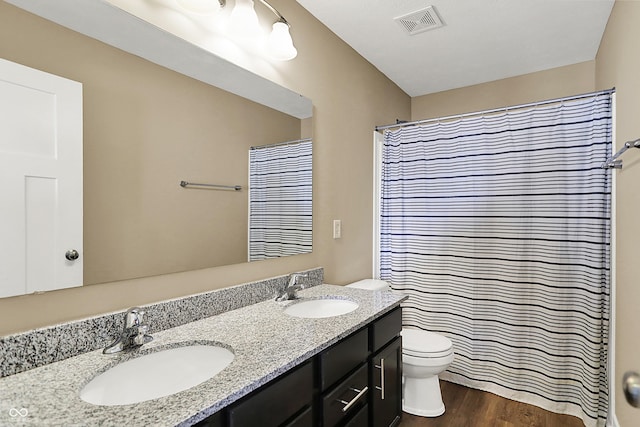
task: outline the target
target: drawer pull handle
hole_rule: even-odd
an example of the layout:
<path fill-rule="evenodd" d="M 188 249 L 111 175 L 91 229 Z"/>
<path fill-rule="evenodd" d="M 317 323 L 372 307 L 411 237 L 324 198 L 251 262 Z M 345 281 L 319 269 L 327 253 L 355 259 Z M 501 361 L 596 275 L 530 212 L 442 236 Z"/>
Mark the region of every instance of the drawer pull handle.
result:
<path fill-rule="evenodd" d="M 349 402 L 339 399 L 337 401 L 345 405 L 342 409 L 342 412 L 347 412 L 364 394 L 368 391 L 368 387 L 366 385 L 364 388 L 360 390 L 353 388 L 349 388 L 350 390 L 359 393 Z"/>
<path fill-rule="evenodd" d="M 385 400 L 385 373 L 384 358 L 380 358 L 380 365 L 375 365 L 375 367 L 381 370 L 380 375 L 380 382 L 381 386 L 377 386 L 375 387 L 376 389 L 381 391 L 381 400 Z"/>

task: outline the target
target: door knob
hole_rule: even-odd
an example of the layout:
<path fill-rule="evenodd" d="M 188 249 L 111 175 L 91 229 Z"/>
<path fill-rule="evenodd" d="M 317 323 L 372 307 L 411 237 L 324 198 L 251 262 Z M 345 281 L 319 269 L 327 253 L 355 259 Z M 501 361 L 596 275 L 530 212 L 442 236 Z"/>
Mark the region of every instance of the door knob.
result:
<path fill-rule="evenodd" d="M 636 372 L 629 371 L 624 374 L 623 379 L 623 388 L 625 397 L 628 403 L 632 406 L 637 408 L 640 407 L 640 375 Z"/>
<path fill-rule="evenodd" d="M 72 250 L 68 250 L 65 254 L 65 258 L 70 261 L 73 261 L 79 258 L 79 253 L 74 249 L 70 249 Z"/>

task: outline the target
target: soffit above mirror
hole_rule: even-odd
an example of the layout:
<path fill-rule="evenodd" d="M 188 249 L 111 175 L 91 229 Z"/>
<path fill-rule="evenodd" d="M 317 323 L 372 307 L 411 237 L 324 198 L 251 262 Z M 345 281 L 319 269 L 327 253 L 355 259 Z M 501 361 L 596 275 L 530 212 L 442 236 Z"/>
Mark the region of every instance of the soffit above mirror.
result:
<path fill-rule="evenodd" d="M 84 0 L 79 2 L 72 0 L 5 0 L 9 3 L 56 23 L 180 73 L 300 119 L 310 118 L 312 114 L 312 105 L 311 100 L 226 60 L 200 47 L 119 8 L 106 1 L 98 0 Z"/>

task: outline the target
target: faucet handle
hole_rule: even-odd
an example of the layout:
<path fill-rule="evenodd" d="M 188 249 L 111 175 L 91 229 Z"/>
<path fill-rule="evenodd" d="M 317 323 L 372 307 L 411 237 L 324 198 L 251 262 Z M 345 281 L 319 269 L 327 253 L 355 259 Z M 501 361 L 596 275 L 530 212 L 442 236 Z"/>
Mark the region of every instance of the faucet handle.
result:
<path fill-rule="evenodd" d="M 297 284 L 297 280 L 304 277 L 304 278 L 308 277 L 308 274 L 306 273 L 292 273 L 290 276 L 288 286 L 292 286 L 296 284 Z"/>
<path fill-rule="evenodd" d="M 125 328 L 131 328 L 135 326 L 139 326 L 144 324 L 144 316 L 146 312 L 140 307 L 134 307 L 129 309 L 126 313 L 125 318 Z"/>

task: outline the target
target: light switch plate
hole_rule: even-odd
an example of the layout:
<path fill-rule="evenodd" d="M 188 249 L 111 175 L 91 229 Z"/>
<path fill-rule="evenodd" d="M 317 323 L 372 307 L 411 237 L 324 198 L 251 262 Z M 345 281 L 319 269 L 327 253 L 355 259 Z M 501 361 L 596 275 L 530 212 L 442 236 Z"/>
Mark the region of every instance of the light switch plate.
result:
<path fill-rule="evenodd" d="M 341 238 L 341 220 L 333 220 L 333 238 L 336 239 Z"/>

